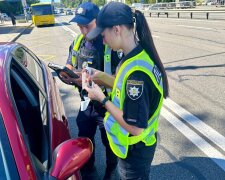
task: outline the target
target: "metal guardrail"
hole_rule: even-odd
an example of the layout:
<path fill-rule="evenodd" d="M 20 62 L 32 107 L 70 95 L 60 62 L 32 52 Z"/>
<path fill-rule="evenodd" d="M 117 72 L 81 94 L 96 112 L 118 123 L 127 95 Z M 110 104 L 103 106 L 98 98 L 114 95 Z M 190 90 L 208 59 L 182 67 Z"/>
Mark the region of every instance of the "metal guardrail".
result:
<path fill-rule="evenodd" d="M 181 13 L 190 13 L 191 20 L 193 17 L 193 13 L 205 13 L 206 15 L 207 20 L 209 18 L 209 14 L 214 13 L 224 13 L 225 15 L 225 8 L 220 8 L 218 9 L 181 9 L 183 10 L 179 9 L 180 10 L 176 9 L 169 9 L 153 10 L 146 11 L 144 12 L 148 12 L 150 16 L 150 18 L 153 13 L 154 13 L 158 15 L 158 18 L 160 14 L 164 14 L 168 16 L 167 17 L 168 19 L 170 13 L 171 14 L 177 13 L 177 17 L 179 18 Z"/>

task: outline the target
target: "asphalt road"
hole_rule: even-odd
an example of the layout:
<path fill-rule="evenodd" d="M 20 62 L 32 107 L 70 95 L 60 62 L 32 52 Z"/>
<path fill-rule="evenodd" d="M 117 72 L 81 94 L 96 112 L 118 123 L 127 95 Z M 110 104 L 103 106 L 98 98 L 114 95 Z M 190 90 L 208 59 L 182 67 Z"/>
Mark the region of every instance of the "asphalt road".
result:
<path fill-rule="evenodd" d="M 225 85 L 224 81 L 225 77 L 225 26 L 224 21 L 197 19 L 155 18 L 147 17 L 148 22 L 158 51 L 166 69 L 169 78 L 170 90 L 170 97 L 165 101 L 159 122 L 159 133 L 157 149 L 151 171 L 151 179 L 169 179 L 173 180 L 178 179 L 186 180 L 193 179 L 225 179 L 225 118 Z M 32 31 L 21 36 L 17 41 L 29 47 L 38 57 L 46 62 L 53 62 L 61 64 L 65 64 L 68 53 L 68 48 L 75 36 L 79 31 L 75 24 L 67 24 L 73 16 L 62 16 L 57 17 L 57 24 L 52 27 L 32 28 Z M 65 107 L 67 115 L 69 119 L 71 134 L 73 137 L 77 137 L 77 132 L 75 120 L 79 107 L 79 98 L 78 94 L 73 87 L 64 84 L 58 80 L 58 83 Z M 101 178 L 104 172 L 105 162 L 104 150 L 98 133 L 96 137 L 96 157 L 97 155 L 96 165 Z"/>

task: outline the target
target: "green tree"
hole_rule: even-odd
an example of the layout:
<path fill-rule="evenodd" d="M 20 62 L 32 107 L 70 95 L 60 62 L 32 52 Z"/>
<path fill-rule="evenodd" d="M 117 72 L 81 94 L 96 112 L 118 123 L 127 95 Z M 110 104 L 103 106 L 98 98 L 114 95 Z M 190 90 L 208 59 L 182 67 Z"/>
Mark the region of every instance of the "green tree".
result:
<path fill-rule="evenodd" d="M 131 5 L 133 3 L 138 3 L 143 2 L 145 4 L 152 4 L 156 3 L 156 0 L 146 0 L 140 1 L 142 0 L 126 0 L 126 4 Z"/>
<path fill-rule="evenodd" d="M 92 2 L 99 6 L 99 7 L 104 5 L 106 2 L 106 0 L 61 0 L 61 3 L 64 4 L 65 7 L 72 7 L 72 8 L 76 7 L 80 4 L 84 2 Z"/>
<path fill-rule="evenodd" d="M 32 4 L 39 3 L 41 1 L 39 0 L 26 0 L 28 6 L 29 5 L 30 6 Z"/>
<path fill-rule="evenodd" d="M 0 1 L 0 11 L 8 14 L 9 15 L 11 11 L 14 15 L 15 15 L 23 13 L 23 9 L 21 1 L 17 2 L 10 2 L 4 1 Z"/>
<path fill-rule="evenodd" d="M 104 5 L 106 2 L 106 0 L 93 0 L 92 2 L 99 6 L 100 8 L 100 6 L 104 6 Z"/>

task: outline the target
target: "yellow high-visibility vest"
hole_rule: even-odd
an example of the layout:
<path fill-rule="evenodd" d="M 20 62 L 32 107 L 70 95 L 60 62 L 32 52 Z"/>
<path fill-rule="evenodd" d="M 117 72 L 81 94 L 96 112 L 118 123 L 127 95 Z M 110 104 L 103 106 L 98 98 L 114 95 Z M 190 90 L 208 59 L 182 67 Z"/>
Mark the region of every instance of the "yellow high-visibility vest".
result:
<path fill-rule="evenodd" d="M 153 82 L 155 86 L 161 94 L 160 101 L 157 108 L 153 114 L 148 121 L 148 126 L 140 135 L 136 136 L 129 136 L 129 132 L 119 125 L 118 123 L 108 111 L 104 119 L 104 124 L 111 149 L 118 157 L 122 158 L 126 158 L 127 156 L 129 146 L 137 143 L 141 141 L 147 146 L 153 145 L 156 141 L 155 134 L 158 128 L 158 120 L 163 101 L 163 87 L 162 78 L 157 78 L 155 75 L 155 71 L 158 69 L 148 55 L 143 49 L 139 54 L 125 61 L 121 66 L 117 74 L 112 91 L 111 96 L 112 101 L 115 106 L 122 110 L 123 110 L 123 105 L 125 97 L 126 89 L 126 82 L 129 75 L 135 71 L 141 71 L 147 74 Z"/>

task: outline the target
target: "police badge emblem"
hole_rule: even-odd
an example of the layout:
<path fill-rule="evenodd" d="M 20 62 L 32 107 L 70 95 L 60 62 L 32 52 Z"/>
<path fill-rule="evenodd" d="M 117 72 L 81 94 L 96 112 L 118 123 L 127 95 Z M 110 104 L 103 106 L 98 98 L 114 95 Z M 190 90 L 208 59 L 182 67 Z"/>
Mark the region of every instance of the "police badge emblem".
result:
<path fill-rule="evenodd" d="M 121 51 L 117 51 L 117 55 L 119 59 L 122 59 L 123 55 L 123 52 Z"/>
<path fill-rule="evenodd" d="M 81 7 L 76 10 L 76 14 L 83 15 L 85 15 L 86 10 Z"/>
<path fill-rule="evenodd" d="M 143 91 L 144 83 L 143 81 L 129 80 L 128 79 L 126 89 L 128 97 L 133 100 L 137 100 L 142 95 Z"/>

